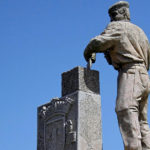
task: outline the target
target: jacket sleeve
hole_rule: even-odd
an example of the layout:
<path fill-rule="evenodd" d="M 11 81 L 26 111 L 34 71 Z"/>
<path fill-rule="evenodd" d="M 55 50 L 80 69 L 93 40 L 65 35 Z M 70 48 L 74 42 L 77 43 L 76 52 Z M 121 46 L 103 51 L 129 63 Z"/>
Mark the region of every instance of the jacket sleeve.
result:
<path fill-rule="evenodd" d="M 115 46 L 119 41 L 122 35 L 122 31 L 119 25 L 115 23 L 110 23 L 105 30 L 101 34 L 97 36 L 92 39 L 91 40 L 85 49 L 84 54 L 85 59 L 88 61 L 88 60 L 91 56 L 92 53 L 97 53 L 104 52 L 109 49 Z"/>
<path fill-rule="evenodd" d="M 149 44 L 148 55 L 148 59 L 147 70 L 149 70 L 150 68 L 150 42 Z"/>

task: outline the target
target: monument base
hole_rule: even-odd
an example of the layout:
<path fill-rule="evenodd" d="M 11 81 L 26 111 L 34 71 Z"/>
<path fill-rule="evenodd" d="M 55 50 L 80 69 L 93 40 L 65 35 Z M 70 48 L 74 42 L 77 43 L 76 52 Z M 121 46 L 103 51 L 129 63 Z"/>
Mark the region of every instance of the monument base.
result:
<path fill-rule="evenodd" d="M 38 143 L 37 150 L 102 150 L 102 141 L 101 118 L 101 104 L 99 90 L 99 72 L 92 70 L 88 70 L 85 68 L 77 67 L 69 71 L 62 74 L 62 97 L 53 99 L 48 103 L 39 107 L 38 110 Z"/>

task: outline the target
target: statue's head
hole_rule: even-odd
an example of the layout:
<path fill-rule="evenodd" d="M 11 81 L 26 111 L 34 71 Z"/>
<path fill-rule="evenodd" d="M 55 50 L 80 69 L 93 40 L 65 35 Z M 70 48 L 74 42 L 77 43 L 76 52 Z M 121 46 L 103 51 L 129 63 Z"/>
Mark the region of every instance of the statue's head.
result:
<path fill-rule="evenodd" d="M 130 21 L 130 16 L 129 7 L 129 3 L 125 1 L 120 1 L 116 3 L 110 7 L 108 11 L 111 21 Z"/>

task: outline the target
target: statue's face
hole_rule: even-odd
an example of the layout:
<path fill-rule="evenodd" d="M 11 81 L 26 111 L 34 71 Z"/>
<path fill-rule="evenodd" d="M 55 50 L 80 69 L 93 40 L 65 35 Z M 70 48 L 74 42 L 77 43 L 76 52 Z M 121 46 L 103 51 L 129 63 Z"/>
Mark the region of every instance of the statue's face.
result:
<path fill-rule="evenodd" d="M 111 21 L 117 21 L 126 20 L 130 20 L 130 18 L 129 9 L 127 9 L 123 7 L 122 8 L 118 8 L 113 10 L 110 15 Z"/>

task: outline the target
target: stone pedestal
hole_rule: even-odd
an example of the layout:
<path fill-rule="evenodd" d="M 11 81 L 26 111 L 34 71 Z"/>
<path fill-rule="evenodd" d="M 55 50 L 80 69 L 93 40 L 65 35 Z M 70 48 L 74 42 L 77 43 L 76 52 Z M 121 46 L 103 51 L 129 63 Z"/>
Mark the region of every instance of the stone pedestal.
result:
<path fill-rule="evenodd" d="M 62 97 L 53 99 L 48 103 L 39 107 L 38 110 L 38 143 L 37 150 L 102 150 L 102 141 L 101 118 L 101 105 L 99 89 L 99 72 L 92 70 L 88 70 L 85 68 L 79 67 L 75 68 L 62 74 Z"/>

